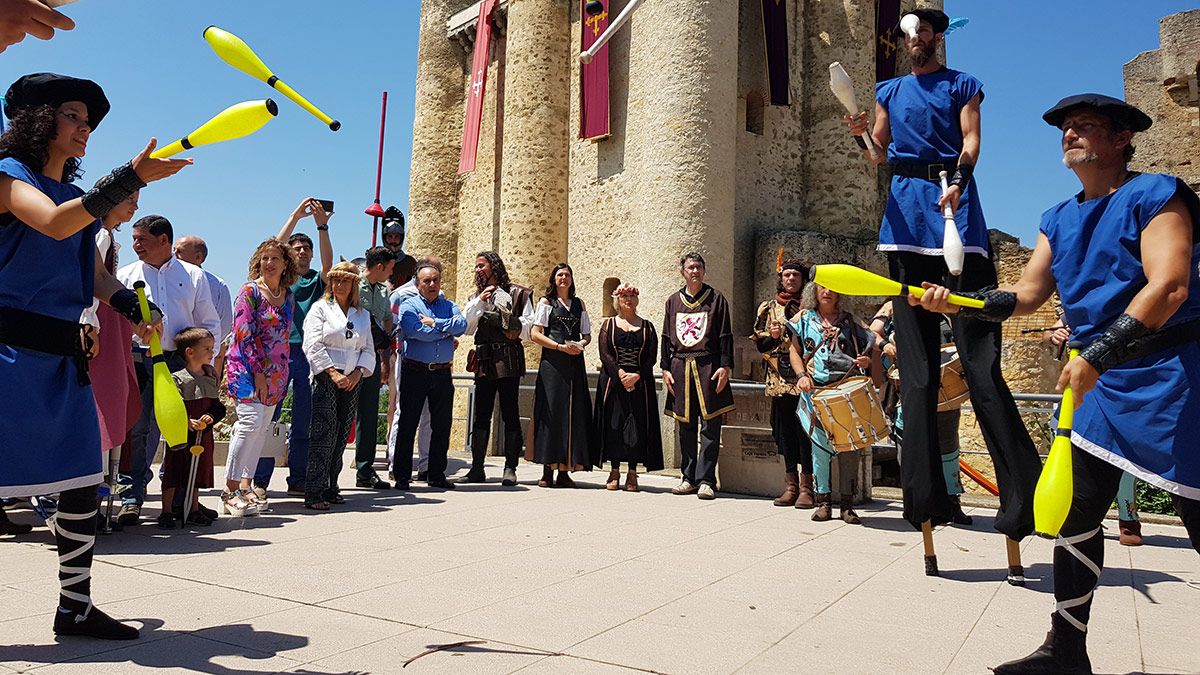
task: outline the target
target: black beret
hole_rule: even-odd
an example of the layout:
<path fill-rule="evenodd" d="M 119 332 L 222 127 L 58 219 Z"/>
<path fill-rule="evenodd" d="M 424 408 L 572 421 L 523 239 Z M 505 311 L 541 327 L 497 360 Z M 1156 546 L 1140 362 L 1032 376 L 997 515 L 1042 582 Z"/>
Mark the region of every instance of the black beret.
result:
<path fill-rule="evenodd" d="M 1045 112 L 1042 117 L 1048 124 L 1060 129 L 1067 115 L 1081 107 L 1095 108 L 1098 112 L 1110 118 L 1118 128 L 1141 132 L 1151 127 L 1152 119 L 1141 110 L 1119 99 L 1100 94 L 1089 93 L 1070 96 L 1062 99 L 1054 106 Z"/>
<path fill-rule="evenodd" d="M 110 110 L 109 102 L 100 86 L 93 81 L 50 73 L 36 73 L 22 77 L 12 84 L 5 95 L 4 113 L 11 118 L 18 109 L 46 104 L 57 106 L 69 101 L 79 101 L 85 104 L 88 110 L 88 125 L 94 131 Z"/>
<path fill-rule="evenodd" d="M 945 33 L 949 25 L 949 18 L 943 11 L 935 9 L 915 9 L 905 14 L 913 14 L 917 16 L 919 20 L 930 23 L 932 29 L 935 34 Z"/>

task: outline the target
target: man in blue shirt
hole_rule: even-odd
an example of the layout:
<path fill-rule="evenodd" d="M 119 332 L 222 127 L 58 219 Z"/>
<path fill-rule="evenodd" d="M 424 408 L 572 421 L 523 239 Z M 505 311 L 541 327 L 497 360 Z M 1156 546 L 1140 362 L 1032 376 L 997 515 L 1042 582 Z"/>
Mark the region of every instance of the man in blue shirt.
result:
<path fill-rule="evenodd" d="M 399 388 L 399 417 L 393 470 L 397 489 L 408 490 L 412 468 L 412 451 L 422 409 L 427 403 L 430 414 L 431 438 L 427 484 L 431 487 L 455 489 L 445 476 L 453 407 L 454 390 L 451 375 L 455 337 L 463 335 L 466 329 L 466 320 L 456 304 L 441 295 L 441 271 L 432 262 L 422 262 L 416 267 L 415 274 L 419 294 L 406 299 L 400 306 L 400 327 L 406 343 L 402 363 L 403 374 Z"/>
<path fill-rule="evenodd" d="M 912 12 L 919 20 L 916 36 L 904 39 L 913 69 L 910 74 L 876 84 L 875 124 L 870 137 L 876 147 L 872 157 L 860 135 L 867 130 L 866 112 L 847 120 L 868 161 L 879 164 L 885 155 L 893 173 L 878 248 L 887 254 L 892 278 L 910 285 L 932 282 L 968 291 L 996 285 L 997 276 L 973 172 L 980 150 L 982 84 L 974 76 L 945 67 L 935 55 L 950 21 L 940 10 L 920 9 Z M 997 474 L 1001 504 L 993 527 L 1016 541 L 1033 531 L 1032 496 L 1042 464 L 1000 372 L 1000 324 L 957 317 L 952 321 L 956 345 L 970 385 L 970 397 Z M 916 528 L 924 521 L 950 522 L 956 511 L 946 489 L 937 434 L 936 407 L 940 376 L 941 320 L 936 314 L 902 303 L 894 303 L 897 350 L 904 355 L 900 381 L 905 427 L 902 470 L 905 518 Z M 943 256 L 943 204 L 953 209 L 965 256 L 961 277 L 951 275 Z M 939 173 L 952 174 L 946 194 L 942 194 Z M 936 568 L 927 566 L 927 573 L 937 575 Z"/>

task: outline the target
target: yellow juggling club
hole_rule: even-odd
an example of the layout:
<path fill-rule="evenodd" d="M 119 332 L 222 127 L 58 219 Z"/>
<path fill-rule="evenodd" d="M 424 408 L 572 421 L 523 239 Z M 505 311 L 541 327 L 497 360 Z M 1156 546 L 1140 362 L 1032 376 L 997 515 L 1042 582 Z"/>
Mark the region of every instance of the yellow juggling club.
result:
<path fill-rule="evenodd" d="M 153 331 L 150 341 L 150 351 L 153 367 L 153 398 L 156 421 L 163 437 L 169 447 L 181 446 L 187 443 L 188 420 L 184 403 L 167 366 L 157 331 Z M 145 282 L 139 281 L 134 283 L 134 289 L 138 295 L 143 321 L 148 323 L 152 320 L 145 291 Z"/>
<path fill-rule="evenodd" d="M 237 36 L 210 24 L 203 32 L 203 37 L 218 56 L 231 66 L 251 76 L 264 82 L 328 125 L 331 130 L 336 131 L 340 129 L 340 122 L 331 118 L 277 77 L 244 41 Z"/>
<path fill-rule="evenodd" d="M 840 294 L 855 296 L 895 296 L 911 294 L 919 298 L 923 296 L 925 289 L 900 283 L 887 278 L 850 265 L 840 264 L 825 264 L 812 267 L 813 282 Z M 985 306 L 983 301 L 954 294 L 949 294 L 948 301 L 953 305 L 981 309 Z"/>
<path fill-rule="evenodd" d="M 1057 537 L 1070 510 L 1073 497 L 1073 476 L 1071 435 L 1075 405 L 1073 393 L 1070 387 L 1065 387 L 1061 399 L 1056 434 L 1036 487 L 1033 506 L 1035 532 L 1046 537 Z M 1070 359 L 1078 357 L 1079 349 L 1071 348 Z"/>
<path fill-rule="evenodd" d="M 278 107 L 272 99 L 241 102 L 227 108 L 192 132 L 178 140 L 153 152 L 151 158 L 166 158 L 195 147 L 244 137 L 258 130 L 278 114 Z"/>

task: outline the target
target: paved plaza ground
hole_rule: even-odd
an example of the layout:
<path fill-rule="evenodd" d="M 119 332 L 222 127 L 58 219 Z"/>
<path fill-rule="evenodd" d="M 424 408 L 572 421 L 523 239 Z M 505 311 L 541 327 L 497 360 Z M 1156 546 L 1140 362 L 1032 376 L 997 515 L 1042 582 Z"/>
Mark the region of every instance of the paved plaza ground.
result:
<path fill-rule="evenodd" d="M 326 515 L 302 511 L 298 498 L 275 498 L 273 514 L 242 520 L 221 518 L 215 526 L 195 532 L 161 532 L 150 522 L 98 541 L 93 596 L 109 614 L 144 624 L 143 638 L 130 644 L 54 638 L 49 627 L 57 590 L 56 559 L 45 528 L 19 540 L 0 539 L 0 672 L 111 673 L 198 671 L 213 673 L 745 673 L 985 673 L 987 666 L 1030 652 L 1043 638 L 1051 607 L 1050 542 L 1031 537 L 1023 547 L 1030 584 L 1022 589 L 1004 583 L 1005 549 L 986 509 L 973 509 L 974 526 L 937 530 L 941 578 L 924 577 L 920 536 L 900 518 L 900 503 L 879 499 L 860 508 L 866 527 L 811 522 L 808 512 L 773 507 L 767 500 L 724 495 L 712 502 L 668 494 L 674 479 L 643 475 L 641 494 L 609 493 L 601 487 L 607 473 L 575 474 L 584 490 L 538 489 L 539 467 L 523 465 L 517 490 L 491 483 L 445 492 L 416 487 L 412 494 L 345 489 L 349 503 Z M 1121 548 L 1109 520 L 1106 568 L 1097 593 L 1089 642 L 1096 672 L 1200 672 L 1196 619 L 1200 601 L 1200 561 L 1180 527 L 1147 525 L 1145 547 Z M 462 642 L 411 661 L 425 650 Z M 29 522 L 31 512 L 17 511 L 13 520 Z"/>

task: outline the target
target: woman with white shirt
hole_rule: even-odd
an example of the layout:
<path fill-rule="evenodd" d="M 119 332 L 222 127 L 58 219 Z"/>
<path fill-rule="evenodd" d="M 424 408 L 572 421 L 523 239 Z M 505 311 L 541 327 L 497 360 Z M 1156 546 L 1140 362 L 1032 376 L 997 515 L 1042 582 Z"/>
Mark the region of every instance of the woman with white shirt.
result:
<path fill-rule="evenodd" d="M 343 466 L 342 456 L 355 415 L 361 379 L 373 372 L 376 362 L 371 336 L 369 313 L 361 307 L 359 293 L 360 269 L 351 262 L 341 262 L 331 268 L 326 277 L 326 292 L 323 298 L 312 305 L 303 325 L 303 350 L 311 368 L 312 410 L 304 508 L 327 512 L 332 504 L 346 503 L 339 493 L 337 478 Z"/>

